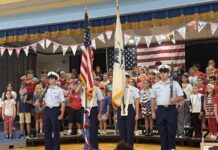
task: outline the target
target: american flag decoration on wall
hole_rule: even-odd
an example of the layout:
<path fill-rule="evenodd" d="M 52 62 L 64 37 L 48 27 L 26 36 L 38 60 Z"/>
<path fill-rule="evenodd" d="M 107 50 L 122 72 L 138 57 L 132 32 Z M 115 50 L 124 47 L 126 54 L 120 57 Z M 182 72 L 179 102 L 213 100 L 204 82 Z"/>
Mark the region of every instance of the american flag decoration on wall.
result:
<path fill-rule="evenodd" d="M 154 69 L 155 65 L 154 67 L 155 62 L 160 61 L 164 64 L 172 64 L 173 62 L 173 66 L 176 68 L 181 66 L 185 64 L 185 44 L 181 43 L 179 44 L 163 43 L 165 44 L 152 46 L 148 48 L 146 47 L 138 47 L 137 50 L 137 66 L 146 66 L 150 68 L 148 69 Z"/>
<path fill-rule="evenodd" d="M 125 68 L 126 70 L 130 70 L 134 68 L 136 65 L 137 67 L 137 61 L 136 54 L 137 50 L 135 46 L 133 47 L 131 47 L 125 48 L 124 52 L 125 56 Z M 108 60 L 108 68 L 113 68 L 114 58 L 114 49 L 109 49 L 107 50 Z"/>

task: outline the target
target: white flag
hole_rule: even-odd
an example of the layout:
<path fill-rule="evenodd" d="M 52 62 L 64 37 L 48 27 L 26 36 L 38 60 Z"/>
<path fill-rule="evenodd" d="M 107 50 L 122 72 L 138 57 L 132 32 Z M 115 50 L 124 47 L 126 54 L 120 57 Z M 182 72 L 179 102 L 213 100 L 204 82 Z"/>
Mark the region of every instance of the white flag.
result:
<path fill-rule="evenodd" d="M 114 32 L 110 31 L 106 31 L 105 33 L 108 40 L 110 40 L 112 36 L 112 33 Z"/>
<path fill-rule="evenodd" d="M 216 31 L 218 27 L 218 23 L 210 23 L 211 27 L 211 33 L 213 36 Z"/>
<path fill-rule="evenodd" d="M 24 53 L 25 51 L 26 56 L 28 56 L 29 50 L 29 46 L 25 46 L 24 48 L 23 46 Z"/>
<path fill-rule="evenodd" d="M 53 42 L 53 53 L 55 53 L 58 48 L 59 48 L 60 44 L 55 42 Z"/>
<path fill-rule="evenodd" d="M 159 45 L 161 45 L 163 41 L 164 37 L 164 35 L 162 34 L 158 35 L 155 35 L 157 41 Z"/>
<path fill-rule="evenodd" d="M 51 40 L 47 39 L 46 38 L 45 44 L 47 49 L 49 47 L 52 42 Z"/>
<path fill-rule="evenodd" d="M 2 57 L 4 53 L 6 48 L 5 47 L 1 47 L 1 55 Z"/>
<path fill-rule="evenodd" d="M 8 48 L 9 57 L 10 56 L 11 56 L 13 52 L 14 48 Z"/>
<path fill-rule="evenodd" d="M 92 39 L 91 43 L 92 41 L 92 46 L 95 50 L 96 48 L 96 39 Z"/>
<path fill-rule="evenodd" d="M 147 45 L 147 47 L 151 47 L 150 46 L 153 36 L 144 36 L 145 41 Z"/>
<path fill-rule="evenodd" d="M 135 43 L 137 47 L 139 43 L 140 43 L 141 37 L 142 36 L 135 36 Z"/>
<path fill-rule="evenodd" d="M 75 56 L 77 49 L 78 45 L 72 45 L 70 46 L 73 53 Z"/>
<path fill-rule="evenodd" d="M 45 39 L 44 39 L 40 41 L 38 43 L 44 50 L 45 48 Z"/>
<path fill-rule="evenodd" d="M 207 22 L 203 21 L 198 21 L 198 32 L 201 32 L 205 26 L 206 26 Z"/>
<path fill-rule="evenodd" d="M 105 40 L 103 32 L 102 34 L 100 34 L 97 38 L 104 43 L 105 43 Z"/>
<path fill-rule="evenodd" d="M 121 107 L 121 100 L 122 100 L 125 89 L 126 82 L 125 71 L 125 66 L 124 49 L 123 41 L 122 30 L 121 26 L 119 9 L 117 6 L 117 18 L 116 22 L 115 39 L 115 45 L 114 52 L 115 56 L 114 57 L 113 74 L 112 92 L 112 101 L 113 105 L 115 108 L 116 110 L 120 105 Z"/>
<path fill-rule="evenodd" d="M 177 32 L 181 35 L 183 39 L 186 39 L 186 31 L 187 29 L 185 25 L 184 27 L 182 27 L 178 29 L 177 28 Z"/>
<path fill-rule="evenodd" d="M 131 37 L 131 35 L 125 34 L 124 35 L 124 43 L 126 46 L 129 41 Z"/>
<path fill-rule="evenodd" d="M 63 57 L 65 55 L 69 47 L 68 45 L 61 45 L 62 47 Z"/>

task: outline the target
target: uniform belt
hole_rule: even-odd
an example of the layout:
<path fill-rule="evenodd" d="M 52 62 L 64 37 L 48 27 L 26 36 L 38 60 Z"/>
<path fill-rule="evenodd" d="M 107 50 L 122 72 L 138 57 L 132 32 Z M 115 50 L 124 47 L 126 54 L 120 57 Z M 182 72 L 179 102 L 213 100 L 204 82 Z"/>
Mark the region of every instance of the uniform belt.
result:
<path fill-rule="evenodd" d="M 165 108 L 176 107 L 176 105 L 158 105 L 158 108 Z"/>
<path fill-rule="evenodd" d="M 45 108 L 51 109 L 55 109 L 60 108 L 60 106 L 48 107 L 50 106 L 45 106 Z"/>

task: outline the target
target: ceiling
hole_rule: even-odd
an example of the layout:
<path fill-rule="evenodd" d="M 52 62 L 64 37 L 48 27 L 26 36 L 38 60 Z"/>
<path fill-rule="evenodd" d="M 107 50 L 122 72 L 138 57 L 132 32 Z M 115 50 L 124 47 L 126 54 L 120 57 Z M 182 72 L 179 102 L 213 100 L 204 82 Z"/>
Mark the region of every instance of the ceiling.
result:
<path fill-rule="evenodd" d="M 4 16 L 17 14 L 34 12 L 46 10 L 52 9 L 56 9 L 75 6 L 79 6 L 84 4 L 84 0 L 1 0 L 0 3 L 0 16 Z M 87 4 L 101 3 L 102 2 L 111 1 L 109 0 L 87 0 Z"/>

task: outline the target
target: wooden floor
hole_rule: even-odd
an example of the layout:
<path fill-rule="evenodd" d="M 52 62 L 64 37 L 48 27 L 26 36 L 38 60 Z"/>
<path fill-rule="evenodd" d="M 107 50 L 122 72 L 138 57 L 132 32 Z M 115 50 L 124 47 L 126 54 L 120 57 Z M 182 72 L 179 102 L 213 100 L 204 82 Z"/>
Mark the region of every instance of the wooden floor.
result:
<path fill-rule="evenodd" d="M 160 146 L 159 145 L 147 144 L 135 144 L 134 147 L 135 150 L 160 150 Z M 83 145 L 81 144 L 64 144 L 66 145 L 61 145 L 61 150 L 81 150 L 83 149 Z M 114 143 L 110 144 L 112 143 L 101 143 L 100 146 L 100 150 L 114 150 L 116 146 L 116 144 Z M 31 147 L 16 149 L 12 149 L 15 150 L 44 150 L 44 147 L 40 146 L 38 147 Z M 200 150 L 200 148 L 187 147 L 183 147 L 179 146 L 181 147 L 177 147 L 177 150 Z"/>

